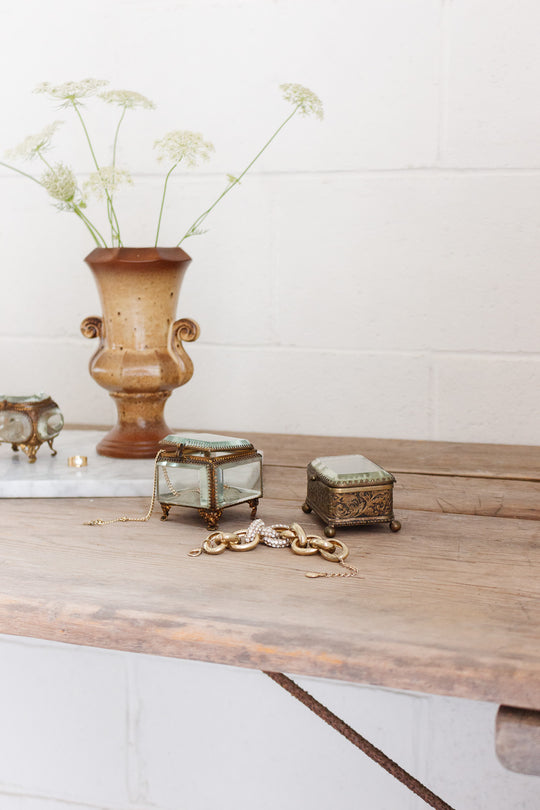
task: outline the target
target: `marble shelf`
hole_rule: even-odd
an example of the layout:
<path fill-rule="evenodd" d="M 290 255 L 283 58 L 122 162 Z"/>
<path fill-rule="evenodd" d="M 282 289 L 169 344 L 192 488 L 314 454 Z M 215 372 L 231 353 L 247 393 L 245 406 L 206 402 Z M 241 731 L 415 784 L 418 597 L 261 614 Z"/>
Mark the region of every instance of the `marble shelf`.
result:
<path fill-rule="evenodd" d="M 0 498 L 101 497 L 151 496 L 154 470 L 154 459 L 129 460 L 108 458 L 97 454 L 96 445 L 105 433 L 98 431 L 64 429 L 53 443 L 58 455 L 52 456 L 49 447 L 45 444 L 38 450 L 36 463 L 30 464 L 23 451 L 13 452 L 10 445 L 6 443 L 0 444 Z M 87 455 L 89 465 L 80 469 L 68 467 L 68 458 L 74 455 Z"/>

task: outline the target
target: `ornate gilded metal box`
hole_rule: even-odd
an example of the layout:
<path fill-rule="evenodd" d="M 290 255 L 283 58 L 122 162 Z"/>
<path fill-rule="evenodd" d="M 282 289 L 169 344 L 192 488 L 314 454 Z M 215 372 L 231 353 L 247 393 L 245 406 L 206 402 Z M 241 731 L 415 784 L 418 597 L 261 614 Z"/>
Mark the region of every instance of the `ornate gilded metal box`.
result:
<path fill-rule="evenodd" d="M 156 463 L 157 471 L 157 497 L 163 511 L 162 520 L 166 519 L 173 505 L 197 508 L 210 530 L 216 528 L 224 508 L 247 502 L 251 508 L 251 519 L 255 518 L 259 499 L 262 495 L 262 455 L 245 439 L 200 433 L 187 433 L 180 435 L 170 434 L 159 442 L 163 449 Z"/>
<path fill-rule="evenodd" d="M 365 524 L 388 523 L 392 531 L 397 532 L 401 527 L 401 523 L 393 517 L 393 487 L 395 480 L 393 475 L 360 454 L 316 458 L 307 466 L 307 496 L 302 508 L 307 513 L 313 511 L 327 524 L 324 531 L 327 537 L 334 537 L 336 526 L 352 526 Z"/>
<path fill-rule="evenodd" d="M 53 440 L 60 432 L 64 424 L 63 416 L 57 405 L 49 395 L 41 393 L 28 396 L 10 396 L 0 395 L 0 442 L 10 443 L 14 451 L 21 449 L 27 454 L 29 463 L 34 463 L 39 446 L 46 442 L 52 451 L 52 455 L 57 455 L 53 447 Z"/>

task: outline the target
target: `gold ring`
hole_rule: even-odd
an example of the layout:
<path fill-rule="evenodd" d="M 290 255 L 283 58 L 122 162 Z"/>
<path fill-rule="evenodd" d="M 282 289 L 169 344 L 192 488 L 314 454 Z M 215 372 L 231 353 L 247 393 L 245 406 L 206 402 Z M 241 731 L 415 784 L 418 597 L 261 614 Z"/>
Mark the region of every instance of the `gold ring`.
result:
<path fill-rule="evenodd" d="M 87 466 L 87 456 L 77 455 L 68 457 L 68 466 L 73 467 L 80 467 Z"/>

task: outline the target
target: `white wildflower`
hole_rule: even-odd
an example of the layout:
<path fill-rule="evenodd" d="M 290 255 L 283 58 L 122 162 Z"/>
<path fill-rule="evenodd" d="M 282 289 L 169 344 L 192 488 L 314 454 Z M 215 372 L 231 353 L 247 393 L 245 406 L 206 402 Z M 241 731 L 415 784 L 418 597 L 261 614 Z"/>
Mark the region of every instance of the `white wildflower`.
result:
<path fill-rule="evenodd" d="M 322 102 L 316 94 L 307 88 L 299 84 L 288 83 L 280 85 L 280 88 L 283 92 L 284 99 L 292 104 L 299 109 L 301 114 L 306 116 L 312 114 L 322 120 L 324 115 Z"/>
<path fill-rule="evenodd" d="M 155 109 L 156 104 L 143 95 L 135 91 L 123 90 L 110 90 L 99 94 L 99 97 L 108 103 L 115 104 L 126 109 L 132 109 L 139 107 L 146 109 Z"/>
<path fill-rule="evenodd" d="M 69 203 L 73 204 L 78 193 L 77 181 L 73 172 L 67 165 L 59 163 L 45 172 L 41 178 L 41 183 L 52 197 L 62 203 Z"/>
<path fill-rule="evenodd" d="M 18 146 L 6 152 L 6 156 L 12 159 L 18 158 L 28 160 L 35 158 L 40 152 L 44 152 L 50 147 L 52 137 L 57 129 L 63 122 L 61 121 L 55 121 L 36 134 L 27 136 Z"/>
<path fill-rule="evenodd" d="M 101 88 L 109 84 L 108 80 L 104 80 L 90 78 L 75 82 L 68 82 L 58 85 L 53 85 L 49 82 L 44 82 L 37 86 L 34 91 L 36 93 L 44 93 L 54 98 L 62 100 L 65 107 L 77 104 L 80 99 L 94 95 Z"/>
<path fill-rule="evenodd" d="M 209 142 L 204 141 L 202 134 L 184 130 L 175 130 L 168 133 L 161 139 L 155 142 L 154 145 L 158 152 L 158 160 L 163 160 L 165 159 L 174 164 L 184 161 L 188 166 L 193 167 L 197 165 L 199 160 L 208 160 L 210 157 L 210 153 L 215 151 L 213 145 Z"/>
<path fill-rule="evenodd" d="M 109 197 L 113 195 L 121 183 L 133 184 L 133 180 L 129 172 L 112 166 L 101 167 L 98 171 L 91 174 L 84 185 L 84 191 L 90 194 L 94 194 L 98 199 L 105 199 L 109 194 Z"/>

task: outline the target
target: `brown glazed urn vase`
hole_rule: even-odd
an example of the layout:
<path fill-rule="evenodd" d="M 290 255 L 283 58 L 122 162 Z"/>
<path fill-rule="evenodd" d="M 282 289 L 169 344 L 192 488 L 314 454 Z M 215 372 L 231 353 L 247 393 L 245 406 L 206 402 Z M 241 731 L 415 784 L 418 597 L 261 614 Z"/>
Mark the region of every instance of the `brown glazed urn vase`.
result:
<path fill-rule="evenodd" d="M 189 381 L 193 373 L 193 364 L 183 348 L 182 341 L 194 341 L 200 333 L 197 323 L 187 318 L 175 320 L 181 282 L 191 259 L 181 248 L 96 248 L 85 259 L 92 271 L 97 285 L 103 313 L 102 317 L 92 316 L 85 318 L 81 325 L 82 334 L 88 338 L 99 338 L 99 345 L 89 364 L 90 374 L 99 385 L 108 390 L 117 407 L 118 422 L 96 447 L 99 454 L 119 458 L 153 458 L 158 450 L 158 442 L 171 431 L 164 421 L 164 405 L 172 391 Z"/>

